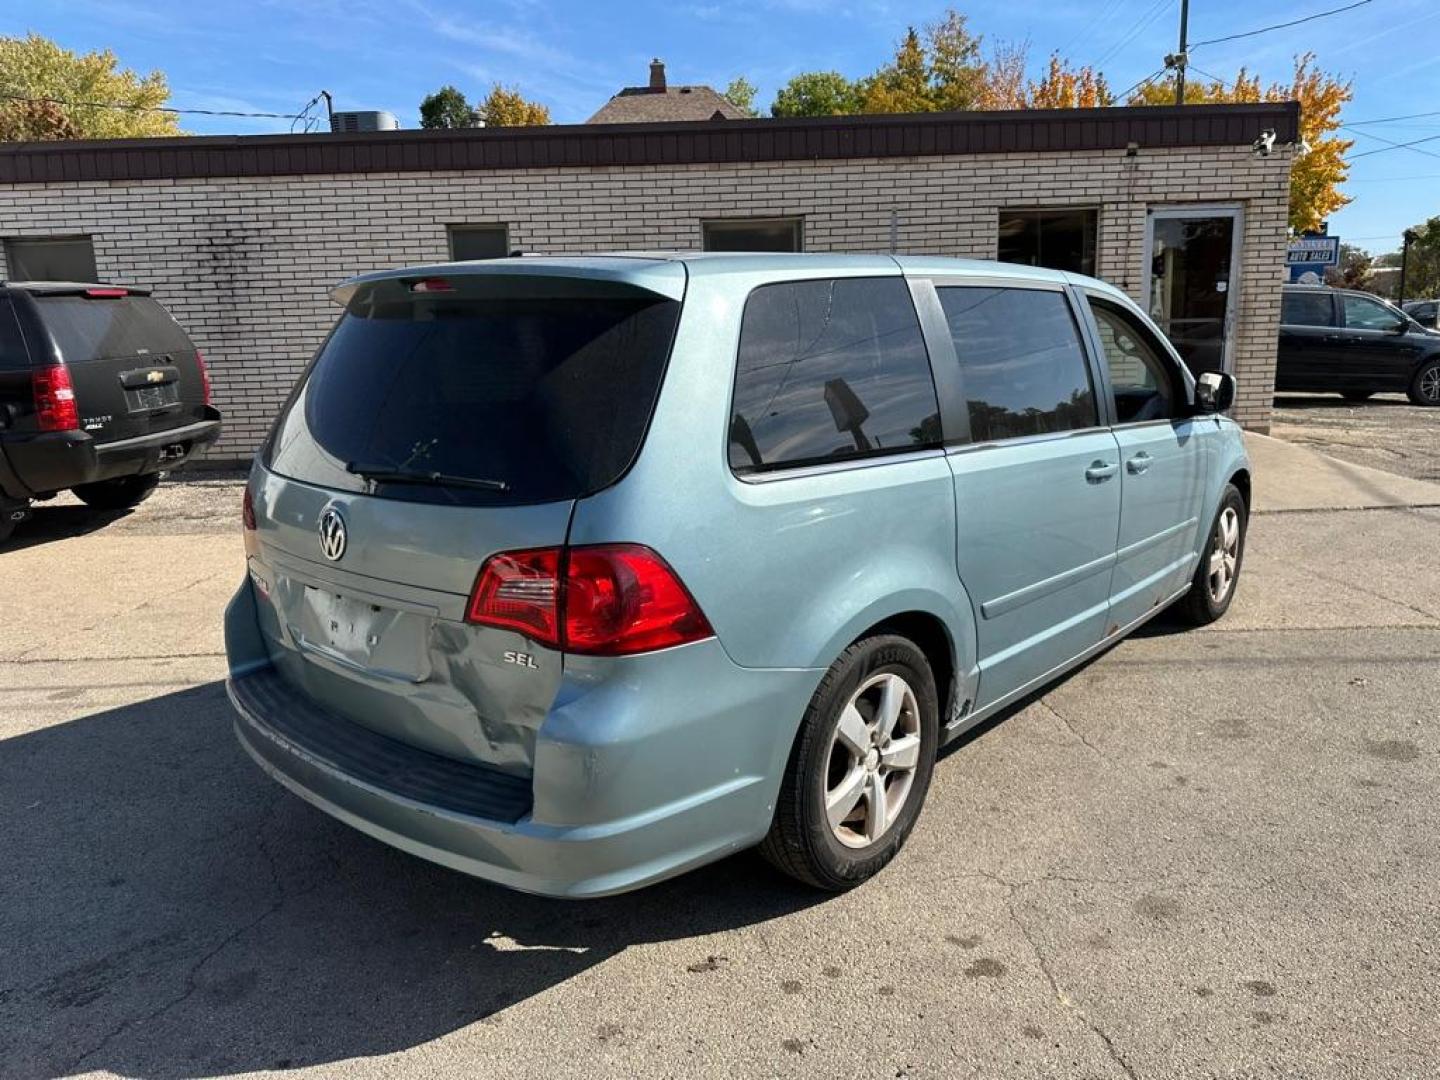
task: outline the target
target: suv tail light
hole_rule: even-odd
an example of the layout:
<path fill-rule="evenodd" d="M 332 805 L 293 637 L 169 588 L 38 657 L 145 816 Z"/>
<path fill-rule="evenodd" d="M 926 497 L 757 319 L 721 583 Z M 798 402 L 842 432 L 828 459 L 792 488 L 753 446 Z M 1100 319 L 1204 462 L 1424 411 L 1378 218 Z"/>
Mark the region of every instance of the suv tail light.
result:
<path fill-rule="evenodd" d="M 69 368 L 63 365 L 55 365 L 34 371 L 32 378 L 32 386 L 38 429 L 47 432 L 79 430 L 80 424 Z"/>
<path fill-rule="evenodd" d="M 248 482 L 244 489 L 242 500 L 242 529 L 247 532 L 253 532 L 258 528 L 254 509 L 253 498 Z"/>
<path fill-rule="evenodd" d="M 202 403 L 207 406 L 212 404 L 212 385 L 207 366 L 202 353 L 196 349 L 196 359 L 200 375 L 202 390 Z"/>
<path fill-rule="evenodd" d="M 498 554 L 486 560 L 477 579 L 467 610 L 467 622 L 516 630 L 541 643 L 567 652 L 608 656 L 628 655 L 671 647 L 713 636 L 713 631 L 699 607 L 672 570 L 657 553 L 639 544 L 617 544 L 538 549 Z"/>

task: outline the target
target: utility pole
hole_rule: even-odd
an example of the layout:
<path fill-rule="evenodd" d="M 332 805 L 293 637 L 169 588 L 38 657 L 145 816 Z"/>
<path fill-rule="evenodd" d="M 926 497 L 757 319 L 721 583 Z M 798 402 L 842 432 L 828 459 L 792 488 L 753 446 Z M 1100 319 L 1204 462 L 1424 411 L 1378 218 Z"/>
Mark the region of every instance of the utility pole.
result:
<path fill-rule="evenodd" d="M 1189 0 L 1181 0 L 1181 5 L 1178 52 L 1174 58 L 1177 73 L 1176 80 L 1176 97 L 1175 104 L 1179 106 L 1184 104 L 1186 70 L 1187 60 L 1188 12 Z"/>
<path fill-rule="evenodd" d="M 1402 235 L 1402 256 L 1399 274 L 1396 305 L 1404 303 L 1405 295 L 1406 271 L 1409 247 L 1416 235 L 1414 230 L 1407 228 Z"/>

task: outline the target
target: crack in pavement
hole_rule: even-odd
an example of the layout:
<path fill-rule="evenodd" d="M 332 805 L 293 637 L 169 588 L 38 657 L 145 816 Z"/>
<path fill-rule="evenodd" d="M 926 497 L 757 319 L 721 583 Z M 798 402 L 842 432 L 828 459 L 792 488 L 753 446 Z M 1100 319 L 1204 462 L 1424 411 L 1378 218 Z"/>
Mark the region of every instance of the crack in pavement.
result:
<path fill-rule="evenodd" d="M 150 1023 L 186 1001 L 200 989 L 199 973 L 212 960 L 240 938 L 280 911 L 289 900 L 312 891 L 324 883 L 321 877 L 309 887 L 296 893 L 286 893 L 272 852 L 265 839 L 265 831 L 287 794 L 282 788 L 275 793 L 256 832 L 257 844 L 269 871 L 272 900 L 263 912 L 230 932 L 192 963 L 185 973 L 182 991 L 145 1015 L 127 1017 L 117 1024 L 91 1048 L 69 1062 L 62 1071 L 66 1075 L 76 1072 L 83 1063 L 99 1054 L 118 1037 L 135 1026 Z"/>
<path fill-rule="evenodd" d="M 1060 722 L 1069 733 L 1091 751 L 1095 756 L 1108 764 L 1108 759 L 1104 752 L 1090 741 L 1071 721 L 1057 710 L 1045 697 L 1037 699 L 1039 704 Z"/>

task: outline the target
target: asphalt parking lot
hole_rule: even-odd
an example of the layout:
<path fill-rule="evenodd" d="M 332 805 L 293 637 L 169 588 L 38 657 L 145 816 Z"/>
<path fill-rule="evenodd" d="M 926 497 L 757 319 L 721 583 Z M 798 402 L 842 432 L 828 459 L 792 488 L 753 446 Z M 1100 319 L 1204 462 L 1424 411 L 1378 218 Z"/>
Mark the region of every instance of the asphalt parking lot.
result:
<path fill-rule="evenodd" d="M 1440 481 L 1440 410 L 1412 405 L 1404 394 L 1380 394 L 1361 404 L 1351 404 L 1338 395 L 1316 394 L 1292 394 L 1276 397 L 1271 434 L 1342 460 L 1423 480 Z"/>
<path fill-rule="evenodd" d="M 576 904 L 522 897 L 395 852 L 333 821 L 265 779 L 231 739 L 218 613 L 241 574 L 236 482 L 167 487 L 134 514 L 118 518 L 63 504 L 42 507 L 20 546 L 0 554 L 0 960 L 0 1072 L 7 1076 L 211 1077 L 282 1069 L 360 1076 L 1397 1076 L 1433 1075 L 1440 1056 L 1440 733 L 1440 586 L 1434 555 L 1440 508 L 1298 509 L 1256 515 L 1236 606 L 1218 626 L 1194 633 L 1160 621 L 946 754 L 917 830 L 900 858 L 874 883 L 832 899 L 789 885 L 747 854 L 631 896 Z M 1266 506 L 1268 480 L 1257 464 L 1257 501 Z"/>

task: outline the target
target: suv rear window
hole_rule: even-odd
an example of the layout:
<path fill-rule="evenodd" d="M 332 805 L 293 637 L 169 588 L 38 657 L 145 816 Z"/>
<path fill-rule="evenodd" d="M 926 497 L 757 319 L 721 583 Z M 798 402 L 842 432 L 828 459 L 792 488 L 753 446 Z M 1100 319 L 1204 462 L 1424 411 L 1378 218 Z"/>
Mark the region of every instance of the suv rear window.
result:
<path fill-rule="evenodd" d="M 444 284 L 445 292 L 412 292 L 415 281 L 389 280 L 363 287 L 353 298 L 278 420 L 265 457 L 272 470 L 304 481 L 409 501 L 493 504 L 533 503 L 583 497 L 620 478 L 638 452 L 652 412 L 679 314 L 679 303 L 633 287 L 585 280 L 468 276 Z M 361 465 L 497 484 L 493 492 L 458 483 L 413 484 L 365 480 L 346 468 Z"/>
<path fill-rule="evenodd" d="M 54 341 L 64 362 L 73 363 L 99 359 L 124 358 L 149 355 L 194 353 L 194 346 L 185 333 L 158 302 L 146 296 L 107 298 L 36 295 L 35 299 L 43 322 Z"/>

